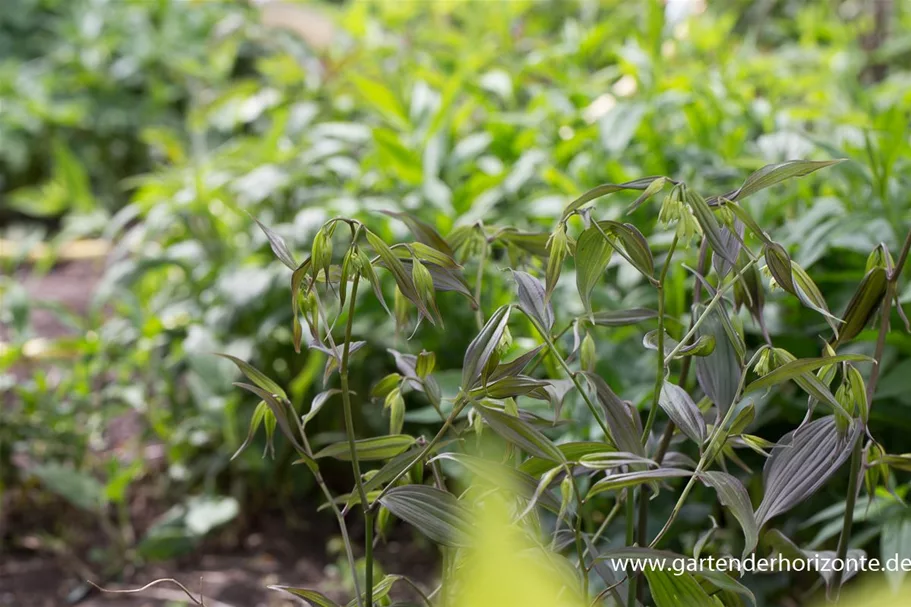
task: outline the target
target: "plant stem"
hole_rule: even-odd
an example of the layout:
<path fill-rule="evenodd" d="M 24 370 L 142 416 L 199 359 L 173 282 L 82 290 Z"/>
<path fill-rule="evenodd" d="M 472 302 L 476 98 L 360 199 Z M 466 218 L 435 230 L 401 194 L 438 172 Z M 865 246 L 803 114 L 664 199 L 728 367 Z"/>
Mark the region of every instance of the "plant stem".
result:
<path fill-rule="evenodd" d="M 898 261 L 889 276 L 886 290 L 881 304 L 880 323 L 874 355 L 875 364 L 873 366 L 867 388 L 866 396 L 868 404 L 868 410 L 872 408 L 873 399 L 880 374 L 886 339 L 890 329 L 891 304 L 896 291 L 898 281 L 911 248 L 911 230 L 906 236 Z M 854 512 L 862 463 L 863 433 L 859 433 L 852 448 L 846 504 L 842 528 L 837 547 L 836 557 L 844 563 L 848 550 L 853 523 Z M 827 598 L 834 602 L 838 600 L 843 578 L 843 568 L 834 571 Z M 863 423 L 862 419 L 857 423 Z"/>
<path fill-rule="evenodd" d="M 693 336 L 712 310 L 719 304 L 723 296 L 749 268 L 756 264 L 759 258 L 753 258 L 745 264 L 738 273 L 734 275 L 733 279 L 726 284 L 718 288 L 715 294 L 706 307 L 703 313 L 692 325 L 690 329 L 666 358 L 669 360 L 673 359 Z"/>
<path fill-rule="evenodd" d="M 664 325 L 665 303 L 664 283 L 679 239 L 675 234 L 669 249 L 666 260 L 659 277 L 656 287 L 658 292 L 657 343 L 658 365 L 652 402 L 642 436 L 642 444 L 646 444 L 656 417 L 658 408 L 661 389 L 665 376 L 664 337 Z"/>
<path fill-rule="evenodd" d="M 850 464 L 848 492 L 846 498 L 844 519 L 837 547 L 836 558 L 844 563 L 847 555 L 849 542 L 852 529 L 862 458 L 863 433 L 859 433 L 853 446 Z M 843 574 L 844 566 L 834 571 L 827 595 L 828 600 L 834 602 L 838 600 Z"/>
<path fill-rule="evenodd" d="M 568 374 L 575 387 L 582 397 L 604 434 L 606 440 L 611 440 L 611 435 L 605 423 L 597 413 L 597 408 L 583 388 L 577 376 L 569 367 L 564 357 L 558 351 L 548 332 L 533 319 L 529 316 L 530 321 L 545 341 L 550 353 L 552 353 L 566 373 Z"/>
<path fill-rule="evenodd" d="M 351 460 L 352 470 L 365 518 L 365 565 L 366 607 L 373 607 L 372 517 L 368 517 L 369 502 L 363 483 L 356 446 L 355 432 L 350 394 L 348 371 L 353 320 L 355 312 L 356 296 L 360 276 L 358 272 L 354 277 L 349 300 L 349 309 L 346 324 L 342 355 L 339 370 L 346 433 L 348 441 Z M 345 288 L 346 284 L 339 287 Z"/>
<path fill-rule="evenodd" d="M 477 307 L 476 312 L 476 320 L 479 330 L 482 329 L 485 323 L 481 299 L 483 279 L 484 269 L 488 254 L 488 244 L 486 235 L 482 226 L 480 229 L 482 240 L 482 248 L 478 263 L 476 278 L 475 292 L 474 296 Z"/>

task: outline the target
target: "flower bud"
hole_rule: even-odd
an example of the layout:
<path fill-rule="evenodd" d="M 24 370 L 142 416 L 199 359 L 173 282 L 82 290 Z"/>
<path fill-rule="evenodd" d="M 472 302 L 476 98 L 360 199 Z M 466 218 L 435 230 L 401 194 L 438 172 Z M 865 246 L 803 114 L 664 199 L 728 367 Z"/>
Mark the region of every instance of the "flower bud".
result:
<path fill-rule="evenodd" d="M 418 355 L 416 363 L 416 372 L 419 377 L 424 378 L 431 373 L 432 373 L 435 367 L 436 359 L 435 353 L 421 350 L 423 351 Z"/>
<path fill-rule="evenodd" d="M 580 360 L 581 366 L 584 371 L 593 372 L 595 368 L 597 355 L 595 342 L 592 338 L 590 333 L 586 333 L 580 347 Z"/>
<path fill-rule="evenodd" d="M 323 270 L 328 280 L 328 270 L 331 263 L 333 250 L 331 238 L 324 227 L 318 231 L 313 240 L 311 254 L 311 261 L 314 272 L 314 276 L 317 276 L 320 270 Z"/>

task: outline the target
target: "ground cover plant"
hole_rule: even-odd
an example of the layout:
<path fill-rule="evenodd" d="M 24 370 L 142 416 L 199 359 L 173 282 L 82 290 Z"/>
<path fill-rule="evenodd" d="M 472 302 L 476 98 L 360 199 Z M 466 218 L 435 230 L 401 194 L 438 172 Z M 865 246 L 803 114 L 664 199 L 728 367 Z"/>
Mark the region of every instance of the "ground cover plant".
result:
<path fill-rule="evenodd" d="M 652 428 L 643 452 L 623 451 L 655 460 L 667 424 L 653 407 L 659 340 L 668 355 L 706 304 L 730 283 L 697 332 L 712 324 L 721 309 L 743 327 L 744 367 L 767 340 L 799 359 L 819 359 L 830 341 L 837 353 L 876 357 L 878 317 L 851 339 L 831 342 L 864 280 L 877 285 L 868 256 L 883 242 L 898 263 L 908 225 L 908 10 L 895 4 L 888 45 L 870 48 L 867 38 L 876 21 L 856 2 L 709 3 L 687 17 L 677 3 L 497 3 L 489 11 L 472 11 L 465 4 L 320 6 L 303 21 L 322 23 L 332 36 L 294 29 L 295 11 L 277 15 L 237 3 L 184 12 L 178 3 L 117 2 L 116 12 L 94 2 L 28 2 L 28 11 L 0 18 L 0 540 L 16 551 L 54 553 L 75 577 L 101 583 L 121 578 L 125 569 L 192 553 L 213 535 L 230 536 L 264 513 L 293 525 L 307 511 L 317 528 L 334 519 L 331 509 L 299 506 L 326 497 L 289 440 L 278 440 L 263 459 L 264 432 L 244 443 L 250 419 L 267 418 L 267 406 L 230 384 L 239 377 L 223 352 L 254 365 L 282 388 L 298 413 L 326 389 L 341 389 L 336 369 L 324 384 L 328 319 L 338 346 L 353 305 L 352 335 L 366 344 L 349 357 L 348 385 L 357 440 L 389 434 L 392 412 L 401 428 L 393 433 L 432 441 L 461 388 L 464 353 L 485 322 L 502 306 L 519 304 L 515 283 L 526 274 L 544 282 L 556 321 L 549 337 L 573 371 L 594 372 Z M 307 347 L 309 325 L 301 318 L 301 353 L 297 354 L 287 268 L 272 262 L 269 240 L 252 215 L 285 241 L 298 262 L 328 219 L 344 216 L 361 228 L 358 247 L 375 262 L 365 230 L 388 242 L 412 279 L 415 255 L 436 280 L 457 291 L 418 305 L 399 295 L 385 266 L 376 268 L 391 318 L 364 277 L 342 308 L 336 274 L 317 281 L 324 351 Z M 747 279 L 783 252 L 813 278 L 819 293 L 765 274 L 760 325 L 729 269 L 720 283 L 711 241 L 702 261 L 689 196 L 700 191 L 720 226 L 732 226 L 722 193 L 734 194 L 746 176 L 767 164 L 802 158 L 847 159 L 820 172 L 751 194 L 742 205 L 780 249 L 745 227 L 741 238 L 758 259 L 742 275 Z M 556 444 L 603 441 L 604 431 L 535 325 L 513 306 L 507 324 L 512 345 L 503 360 L 544 345 L 524 373 L 536 381 L 555 381 L 562 408 L 524 395 L 516 403 L 525 418 Z M 766 491 L 759 470 L 774 443 L 805 422 L 808 397 L 797 382 L 751 392 L 755 415 L 738 449 L 706 459 L 707 469 L 737 476 L 758 508 Z M 626 503 L 634 503 L 637 520 L 652 536 L 664 526 L 689 478 L 649 480 L 647 517 L 637 517 L 643 500 L 595 494 L 576 517 L 575 493 L 556 527 L 560 553 L 576 560 L 572 522 L 613 544 L 626 536 Z M 877 383 L 865 426 L 887 454 L 909 452 L 905 355 L 911 343 L 904 331 L 892 330 L 882 346 L 881 363 L 850 361 L 868 384 Z M 682 553 L 740 553 L 744 539 L 716 492 L 697 476 L 660 546 Z M 850 459 L 813 495 L 767 523 L 805 549 L 836 551 L 846 512 Z M 850 549 L 904 553 L 906 484 L 899 470 L 854 503 Z M 469 449 L 476 440 L 466 423 L 486 426 L 467 404 L 444 437 L 436 465 L 448 490 L 459 495 L 469 484 L 465 458 L 449 452 L 502 457 L 487 440 L 500 435 L 484 430 L 481 453 Z M 668 175 L 661 191 L 627 217 L 625 211 L 644 190 L 622 190 L 598 200 L 589 217 L 562 215 L 567 201 L 604 181 L 647 188 L 643 175 Z M 579 243 L 587 226 L 601 227 L 615 250 L 589 295 L 577 294 Z M 814 574 L 750 577 L 744 580 L 759 602 L 801 601 L 825 582 Z M 77 311 L 42 300 L 29 283 L 38 276 L 47 290 L 65 282 L 67 268 L 85 268 L 98 283 Z M 338 392 L 305 424 L 314 452 L 346 439 L 346 419 Z M 706 361 L 681 348 L 668 363 L 668 382 L 686 375 L 685 389 L 702 411 Z M 666 447 L 662 467 L 691 471 L 706 453 L 679 431 Z M 333 496 L 352 488 L 351 464 L 331 457 L 318 459 Z M 104 258 L 63 265 L 71 239 L 91 236 L 104 244 Z M 439 266 L 409 228 L 436 231 L 460 267 Z M 435 353 L 429 391 L 400 367 L 424 351 Z M 363 523 L 357 502 L 346 512 L 357 569 L 363 570 Z M 345 572 L 329 591 L 334 599 L 364 591 L 364 577 Z M 341 267 L 349 223 L 332 224 L 332 263 Z M 349 569 L 340 530 L 316 541 Z M 42 44 L 16 45 L 29 22 L 48 24 Z M 561 280 L 550 248 L 567 219 Z M 400 374 L 400 387 L 369 399 L 378 378 Z M 634 309 L 653 315 L 621 326 L 606 313 Z M 782 361 L 761 352 L 744 380 Z M 604 412 L 587 375 L 575 375 L 597 412 Z M 396 539 L 427 546 L 401 523 L 390 526 Z M 552 533 L 556 513 L 528 512 Z M 847 368 L 826 384 L 835 398 Z M 891 287 L 905 303 L 909 289 L 901 281 Z M 706 439 L 715 431 L 714 409 L 707 416 Z M 665 334 L 656 330 L 660 293 Z M 646 461 L 629 472 L 661 470 Z M 379 561 L 396 570 L 379 543 Z M 560 470 L 550 480 L 555 501 Z"/>

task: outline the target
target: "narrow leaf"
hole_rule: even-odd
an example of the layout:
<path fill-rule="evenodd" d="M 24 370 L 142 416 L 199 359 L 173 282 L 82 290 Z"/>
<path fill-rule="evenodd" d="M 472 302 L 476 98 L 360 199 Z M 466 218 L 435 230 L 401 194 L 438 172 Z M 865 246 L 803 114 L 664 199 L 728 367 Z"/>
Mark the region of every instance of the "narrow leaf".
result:
<path fill-rule="evenodd" d="M 880 307 L 885 296 L 888 278 L 886 269 L 877 265 L 866 273 L 846 308 L 844 316 L 844 324 L 840 329 L 838 337 L 833 344 L 833 348 L 854 338 L 863 330 L 875 313 Z"/>
<path fill-rule="evenodd" d="M 665 381 L 662 386 L 659 398 L 659 404 L 681 431 L 698 445 L 702 445 L 706 437 L 706 425 L 702 413 L 687 392 L 678 385 Z"/>
<path fill-rule="evenodd" d="M 580 234 L 575 251 L 577 288 L 585 310 L 590 315 L 592 311 L 590 300 L 591 292 L 596 283 L 600 280 L 610 260 L 613 248 L 597 228 L 592 227 L 585 230 Z"/>
<path fill-rule="evenodd" d="M 510 308 L 509 306 L 502 306 L 492 315 L 480 332 L 469 345 L 466 351 L 463 363 L 461 384 L 462 390 L 467 390 L 473 387 L 481 375 L 501 339 L 508 324 Z"/>
<path fill-rule="evenodd" d="M 394 457 L 407 449 L 415 443 L 415 439 L 407 435 L 390 435 L 381 437 L 363 439 L 355 441 L 355 449 L 358 459 L 362 461 L 384 460 Z M 346 441 L 342 441 L 327 446 L 314 455 L 315 459 L 330 457 L 345 461 L 351 461 L 350 444 Z"/>
<path fill-rule="evenodd" d="M 634 324 L 657 318 L 657 311 L 645 308 L 633 308 L 625 310 L 596 312 L 590 317 L 594 324 L 602 326 L 625 326 Z"/>
<path fill-rule="evenodd" d="M 308 589 L 279 585 L 271 585 L 267 588 L 274 590 L 302 599 L 309 605 L 313 607 L 339 607 L 339 605 L 318 591 Z"/>
<path fill-rule="evenodd" d="M 721 227 L 717 219 L 708 204 L 695 190 L 686 189 L 686 201 L 690 206 L 697 221 L 700 225 L 706 238 L 711 246 L 715 254 L 721 257 L 730 264 L 736 263 L 736 256 L 732 258 L 730 249 L 727 245 L 727 240 L 722 236 Z"/>
<path fill-rule="evenodd" d="M 716 490 L 720 502 L 729 509 L 740 524 L 744 534 L 745 545 L 742 556 L 746 558 L 755 549 L 758 542 L 759 531 L 748 493 L 743 485 L 735 476 L 719 471 L 706 471 L 699 474 L 699 479 Z"/>
<path fill-rule="evenodd" d="M 562 222 L 572 213 L 583 205 L 593 200 L 612 193 L 625 190 L 637 190 L 642 191 L 647 189 L 653 182 L 661 177 L 655 176 L 653 177 L 648 177 L 620 184 L 602 184 L 588 191 L 574 200 L 565 207 L 561 220 Z"/>
<path fill-rule="evenodd" d="M 634 413 L 630 405 L 620 399 L 600 376 L 586 372 L 585 376 L 595 389 L 597 397 L 606 413 L 606 419 L 608 428 L 613 436 L 609 437 L 619 450 L 644 456 L 644 450 L 640 440 L 641 431 L 633 418 Z"/>
<path fill-rule="evenodd" d="M 475 404 L 475 408 L 489 426 L 504 439 L 530 454 L 559 463 L 564 462 L 562 453 L 550 440 L 534 427 L 521 419 L 492 408 Z"/>
<path fill-rule="evenodd" d="M 586 496 L 586 500 L 598 494 L 609 491 L 614 491 L 652 481 L 691 476 L 693 472 L 688 470 L 673 468 L 660 468 L 657 469 L 616 474 L 611 475 L 599 481 L 592 486 Z"/>
<path fill-rule="evenodd" d="M 823 168 L 840 163 L 844 159 L 825 161 L 792 160 L 768 165 L 751 174 L 745 181 L 741 187 L 722 197 L 733 201 L 738 201 L 759 191 L 777 184 L 791 178 L 804 176 Z"/>
<path fill-rule="evenodd" d="M 279 260 L 291 270 L 295 270 L 298 265 L 283 238 L 278 234 L 254 217 L 254 220 L 265 234 L 270 244 L 272 251 Z"/>
<path fill-rule="evenodd" d="M 464 539 L 472 525 L 472 518 L 469 511 L 451 494 L 431 487 L 420 485 L 408 485 L 391 489 L 379 500 L 392 514 L 415 527 L 435 542 L 446 546 L 457 547 L 464 545 Z"/>
<path fill-rule="evenodd" d="M 220 353 L 215 354 L 232 361 L 242 372 L 245 376 L 258 386 L 271 394 L 275 394 L 282 398 L 288 398 L 283 389 L 276 383 L 251 365 L 240 359 L 231 355 Z"/>
<path fill-rule="evenodd" d="M 550 332 L 554 323 L 554 312 L 551 303 L 547 300 L 545 287 L 538 279 L 525 272 L 519 271 L 513 271 L 513 276 L 516 282 L 519 306 L 522 311 L 537 322 L 545 331 Z"/>

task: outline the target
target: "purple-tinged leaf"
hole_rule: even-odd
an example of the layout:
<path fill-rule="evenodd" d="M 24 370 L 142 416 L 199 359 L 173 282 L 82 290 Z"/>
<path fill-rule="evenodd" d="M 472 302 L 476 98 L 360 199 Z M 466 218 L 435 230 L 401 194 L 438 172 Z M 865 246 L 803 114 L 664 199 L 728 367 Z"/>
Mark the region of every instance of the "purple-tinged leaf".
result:
<path fill-rule="evenodd" d="M 523 312 L 538 323 L 545 331 L 550 332 L 554 323 L 554 312 L 551 303 L 547 300 L 545 287 L 538 279 L 525 272 L 519 271 L 513 271 L 513 276 L 516 282 L 519 307 Z"/>
<path fill-rule="evenodd" d="M 659 398 L 659 404 L 681 431 L 701 448 L 706 438 L 706 425 L 702 413 L 687 392 L 678 385 L 665 381 L 662 386 Z"/>

